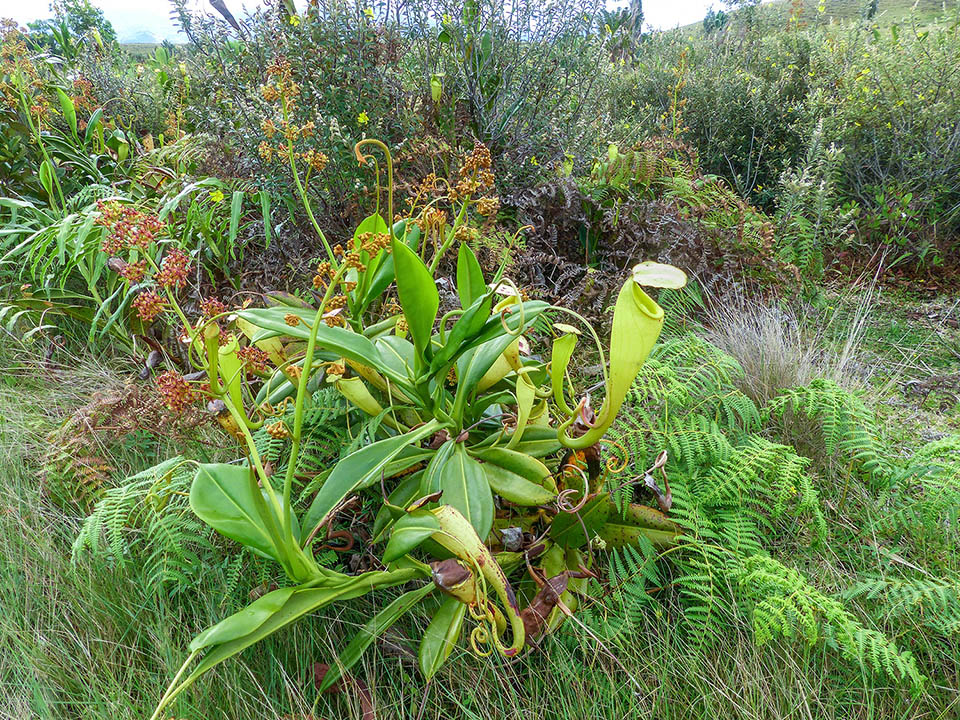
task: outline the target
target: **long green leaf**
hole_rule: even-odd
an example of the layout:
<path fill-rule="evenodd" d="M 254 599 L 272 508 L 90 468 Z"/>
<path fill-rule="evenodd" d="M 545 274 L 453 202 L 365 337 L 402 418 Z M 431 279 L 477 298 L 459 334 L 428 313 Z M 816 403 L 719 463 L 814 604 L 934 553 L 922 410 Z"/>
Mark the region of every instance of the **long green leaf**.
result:
<path fill-rule="evenodd" d="M 276 589 L 264 595 L 242 610 L 224 619 L 196 636 L 189 645 L 189 649 L 193 651 L 235 640 L 254 631 L 275 614 L 279 612 L 296 589 L 292 587 Z"/>
<path fill-rule="evenodd" d="M 76 109 L 73 101 L 61 88 L 57 87 L 56 91 L 60 103 L 63 116 L 66 120 L 74 137 L 78 139 L 77 130 L 77 120 Z"/>
<path fill-rule="evenodd" d="M 351 493 L 379 481 L 382 473 L 390 462 L 403 452 L 405 448 L 435 433 L 440 427 L 440 423 L 434 420 L 413 431 L 373 443 L 352 453 L 339 461 L 321 488 L 303 519 L 303 527 L 313 530 L 326 522 L 331 512 Z"/>
<path fill-rule="evenodd" d="M 258 553 L 274 559 L 282 563 L 284 558 L 279 542 L 269 530 L 259 508 L 263 498 L 256 498 L 253 494 L 254 483 L 249 476 L 254 470 L 245 466 L 220 464 L 205 464 L 199 466 L 190 490 L 190 505 L 197 516 L 220 533 L 243 544 Z M 299 536 L 299 529 L 295 529 L 295 537 Z"/>
<path fill-rule="evenodd" d="M 471 248 L 465 242 L 460 245 L 456 272 L 457 290 L 461 303 L 461 307 L 465 309 L 469 307 L 487 291 L 480 265 Z"/>
<path fill-rule="evenodd" d="M 441 502 L 453 506 L 469 521 L 481 539 L 486 538 L 492 528 L 495 511 L 492 492 L 484 470 L 480 463 L 469 455 L 462 443 L 456 443 L 449 459 L 438 470 L 437 476 L 438 488 L 442 493 Z"/>
<path fill-rule="evenodd" d="M 320 693 L 331 687 L 338 679 L 358 662 L 369 645 L 420 601 L 434 590 L 435 586 L 431 583 L 405 593 L 396 599 L 375 615 L 360 629 L 337 659 L 337 664 L 331 664 L 318 689 Z"/>
<path fill-rule="evenodd" d="M 317 328 L 317 350 L 329 350 L 345 358 L 374 368 L 388 377 L 407 394 L 415 394 L 415 389 L 406 375 L 395 370 L 395 365 L 386 363 L 371 340 L 362 335 L 343 328 L 333 327 L 322 324 Z M 251 339 L 255 343 L 268 337 L 285 336 L 305 340 L 309 338 L 316 313 L 313 309 L 284 306 L 264 308 L 247 309 L 237 312 L 238 316 L 262 330 Z M 291 315 L 298 319 L 297 325 L 291 326 L 285 319 Z"/>
<path fill-rule="evenodd" d="M 419 664 L 421 670 L 427 680 L 432 678 L 451 654 L 460 635 L 467 606 L 455 598 L 449 596 L 438 608 L 425 633 L 420 645 L 418 656 Z"/>
<path fill-rule="evenodd" d="M 224 643 L 211 647 L 200 663 L 182 683 L 180 687 L 186 687 L 215 666 L 304 616 L 337 601 L 343 601 L 359 597 L 378 587 L 387 587 L 401 584 L 422 576 L 421 571 L 410 567 L 386 572 L 375 571 L 356 576 L 339 575 L 326 578 L 319 587 L 297 587 L 282 606 L 251 632 Z"/>
<path fill-rule="evenodd" d="M 430 343 L 433 327 L 439 307 L 439 294 L 433 278 L 429 270 L 418 255 L 408 246 L 394 238 L 392 242 L 398 294 L 413 341 L 418 353 L 424 360 L 428 359 L 426 355 L 430 350 Z"/>
<path fill-rule="evenodd" d="M 440 530 L 439 522 L 433 513 L 425 510 L 418 510 L 410 513 L 401 518 L 394 524 L 390 538 L 382 558 L 382 563 L 390 563 L 408 553 L 429 537 Z"/>

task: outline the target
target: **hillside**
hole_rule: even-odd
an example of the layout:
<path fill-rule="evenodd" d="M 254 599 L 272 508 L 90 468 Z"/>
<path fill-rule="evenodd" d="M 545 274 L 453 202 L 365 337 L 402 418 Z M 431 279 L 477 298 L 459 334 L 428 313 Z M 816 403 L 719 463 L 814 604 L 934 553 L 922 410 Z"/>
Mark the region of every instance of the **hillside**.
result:
<path fill-rule="evenodd" d="M 875 18 L 878 23 L 885 25 L 914 19 L 922 25 L 943 16 L 960 12 L 960 2 L 956 0 L 879 0 Z M 826 22 L 843 22 L 856 21 L 863 16 L 870 0 L 826 0 L 823 17 Z M 766 16 L 782 16 L 785 21 L 793 10 L 795 3 L 791 0 L 776 0 L 763 4 L 762 8 Z M 818 17 L 819 0 L 802 0 L 803 18 L 808 22 Z M 682 27 L 682 31 L 694 31 L 702 28 L 702 24 L 698 22 Z"/>

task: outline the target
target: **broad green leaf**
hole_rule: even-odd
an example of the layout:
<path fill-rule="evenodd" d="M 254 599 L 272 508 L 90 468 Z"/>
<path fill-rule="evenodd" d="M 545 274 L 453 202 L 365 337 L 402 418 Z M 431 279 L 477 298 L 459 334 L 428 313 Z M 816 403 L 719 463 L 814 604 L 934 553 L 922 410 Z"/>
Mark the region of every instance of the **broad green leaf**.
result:
<path fill-rule="evenodd" d="M 430 349 L 432 331 L 439 307 L 439 294 L 432 275 L 419 256 L 411 248 L 393 238 L 393 250 L 398 294 L 411 335 L 418 354 L 426 360 L 426 354 Z"/>
<path fill-rule="evenodd" d="M 541 485 L 536 484 L 498 465 L 491 463 L 484 463 L 482 467 L 491 488 L 495 493 L 511 503 L 527 507 L 547 504 L 556 499 L 556 493 L 549 490 Z"/>
<path fill-rule="evenodd" d="M 426 630 L 419 648 L 418 658 L 421 671 L 427 680 L 431 679 L 449 657 L 455 647 L 461 632 L 467 606 L 455 598 L 449 596 L 439 607 Z"/>
<path fill-rule="evenodd" d="M 386 502 L 382 504 L 375 519 L 371 534 L 373 538 L 372 542 L 378 542 L 381 536 L 393 521 L 406 515 L 405 508 L 411 504 L 420 494 L 420 485 L 422 472 L 416 472 L 403 477 L 401 481 L 389 494 Z"/>
<path fill-rule="evenodd" d="M 451 439 L 446 441 L 434 454 L 423 473 L 420 486 L 422 495 L 429 495 L 440 491 L 440 478 L 441 470 L 452 455 L 454 449 L 455 441 Z"/>
<path fill-rule="evenodd" d="M 458 294 L 461 302 L 461 306 L 464 310 L 469 307 L 479 298 L 487 292 L 481 268 L 476 256 L 466 242 L 462 242 L 459 249 L 456 276 Z"/>
<path fill-rule="evenodd" d="M 385 220 L 378 214 L 373 214 L 363 219 L 357 227 L 353 237 L 352 244 L 354 249 L 359 249 L 361 235 L 366 233 L 379 234 L 388 234 L 390 231 Z M 372 257 L 367 252 L 361 253 L 361 260 L 366 266 L 366 270 L 362 279 L 361 287 L 356 292 L 366 295 L 365 288 L 376 274 L 380 265 L 388 254 L 381 250 L 376 256 Z M 355 269 L 349 269 L 348 274 L 348 279 L 355 281 L 359 279 Z"/>
<path fill-rule="evenodd" d="M 317 494 L 303 520 L 304 527 L 310 531 L 323 525 L 331 513 L 350 493 L 378 482 L 387 465 L 401 454 L 408 446 L 435 433 L 440 427 L 439 421 L 433 420 L 428 423 L 410 432 L 373 443 L 354 452 L 339 461 Z"/>
<path fill-rule="evenodd" d="M 211 647 L 198 665 L 181 684 L 187 686 L 217 665 L 295 621 L 334 602 L 352 599 L 363 595 L 378 587 L 387 587 L 401 584 L 422 576 L 421 570 L 406 568 L 387 572 L 374 571 L 355 576 L 329 574 L 318 587 L 297 587 L 281 607 L 251 632 L 224 643 Z"/>
<path fill-rule="evenodd" d="M 597 535 L 611 547 L 620 548 L 630 546 L 636 546 L 641 537 L 646 538 L 655 548 L 664 548 L 676 545 L 679 532 L 618 523 L 619 522 L 605 522 L 597 530 Z"/>
<path fill-rule="evenodd" d="M 517 338 L 505 333 L 500 336 L 484 344 L 466 351 L 460 357 L 457 362 L 457 391 L 453 413 L 454 418 L 461 418 L 468 402 L 477 390 L 479 382 L 502 354 Z"/>
<path fill-rule="evenodd" d="M 496 313 L 488 319 L 480 331 L 467 345 L 464 350 L 481 345 L 495 338 L 500 338 L 509 331 L 515 337 L 531 325 L 541 313 L 550 308 L 549 304 L 542 301 L 531 300 L 509 306 L 509 311 L 503 314 Z"/>
<path fill-rule="evenodd" d="M 192 484 L 189 498 L 191 507 L 198 517 L 223 535 L 237 541 L 258 553 L 284 563 L 284 556 L 278 540 L 267 525 L 278 520 L 270 509 L 265 506 L 262 495 L 254 495 L 254 491 L 263 493 L 251 476 L 252 468 L 237 465 L 217 464 L 204 464 L 199 467 Z M 295 538 L 300 534 L 293 517 Z M 270 517 L 263 517 L 264 512 L 270 513 Z"/>
<path fill-rule="evenodd" d="M 339 655 L 335 664 L 331 664 L 318 689 L 321 693 L 332 686 L 338 679 L 358 662 L 364 652 L 375 639 L 381 635 L 421 600 L 433 591 L 435 586 L 431 583 L 405 593 L 396 599 L 375 615 L 357 632 L 343 652 Z"/>
<path fill-rule="evenodd" d="M 282 608 L 296 588 L 288 587 L 269 592 L 258 599 L 242 610 L 228 617 L 197 635 L 189 645 L 190 651 L 195 651 L 214 645 L 231 641 L 248 634 L 254 631 Z"/>
<path fill-rule="evenodd" d="M 459 318 L 446 336 L 444 345 L 436 349 L 430 367 L 430 375 L 436 374 L 462 351 L 483 327 L 490 315 L 493 300 L 492 294 L 480 295 Z"/>
<path fill-rule="evenodd" d="M 487 463 L 495 464 L 536 484 L 541 485 L 548 481 L 552 484 L 552 473 L 543 462 L 528 454 L 514 449 L 498 446 L 498 447 L 470 449 L 472 453 L 477 457 Z M 555 433 L 552 434 L 555 440 Z"/>
<path fill-rule="evenodd" d="M 60 104 L 62 113 L 69 126 L 74 137 L 77 138 L 77 120 L 76 109 L 73 101 L 61 88 L 57 87 L 56 90 Z"/>
<path fill-rule="evenodd" d="M 84 142 L 85 145 L 89 144 L 91 140 L 102 126 L 102 108 L 97 108 L 91 115 L 88 121 L 87 126 L 85 131 Z"/>
<path fill-rule="evenodd" d="M 364 296 L 360 301 L 359 312 L 363 311 L 375 300 L 379 297 L 395 278 L 395 268 L 393 254 L 388 254 L 381 262 L 377 268 L 365 292 Z M 400 221 L 393 226 L 393 233 L 396 238 L 400 238 L 409 247 L 414 248 L 418 246 L 420 238 L 420 230 L 418 226 L 407 227 L 406 221 Z"/>
<path fill-rule="evenodd" d="M 49 160 L 44 159 L 39 167 L 38 175 L 42 186 L 47 194 L 49 198 L 53 199 L 53 180 L 54 172 L 53 167 Z"/>
<path fill-rule="evenodd" d="M 456 443 L 450 456 L 437 471 L 437 478 L 439 489 L 442 493 L 441 502 L 457 509 L 471 524 L 481 539 L 486 539 L 493 524 L 495 510 L 490 486 L 483 468 L 480 463 L 469 455 L 462 443 Z"/>
<path fill-rule="evenodd" d="M 433 514 L 425 510 L 416 510 L 401 518 L 394 524 L 389 542 L 383 554 L 382 561 L 385 564 L 392 562 L 419 546 L 421 542 L 440 530 L 439 522 Z"/>
<path fill-rule="evenodd" d="M 535 424 L 531 424 L 526 430 L 522 441 L 510 449 L 527 456 L 538 458 L 546 457 L 558 451 L 562 446 L 557 437 L 557 432 L 555 428 Z M 493 434 L 473 448 L 474 453 L 477 449 L 491 447 L 498 439 L 502 441 L 505 436 L 498 434 Z"/>

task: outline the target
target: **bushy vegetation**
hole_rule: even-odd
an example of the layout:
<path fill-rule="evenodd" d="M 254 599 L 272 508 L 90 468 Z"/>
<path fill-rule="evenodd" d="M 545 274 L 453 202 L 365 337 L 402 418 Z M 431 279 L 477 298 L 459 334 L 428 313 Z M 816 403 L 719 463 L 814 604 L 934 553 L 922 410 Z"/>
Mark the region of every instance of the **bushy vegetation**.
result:
<path fill-rule="evenodd" d="M 839 23 L 828 7 L 740 5 L 681 31 L 643 33 L 641 3 L 614 12 L 591 0 L 364 3 L 266 3 L 244 17 L 172 0 L 172 12 L 189 43 L 128 51 L 93 4 L 67 0 L 29 29 L 3 23 L 0 77 L 0 591 L 8 599 L 0 629 L 4 713 L 13 717 L 625 717 L 788 717 L 801 706 L 816 717 L 947 717 L 957 705 L 960 619 L 960 416 L 956 415 L 960 352 L 955 303 L 921 303 L 912 294 L 955 284 L 960 216 L 960 42 L 955 16 L 879 17 L 873 5 Z M 890 280 L 909 288 L 898 296 L 874 286 Z"/>

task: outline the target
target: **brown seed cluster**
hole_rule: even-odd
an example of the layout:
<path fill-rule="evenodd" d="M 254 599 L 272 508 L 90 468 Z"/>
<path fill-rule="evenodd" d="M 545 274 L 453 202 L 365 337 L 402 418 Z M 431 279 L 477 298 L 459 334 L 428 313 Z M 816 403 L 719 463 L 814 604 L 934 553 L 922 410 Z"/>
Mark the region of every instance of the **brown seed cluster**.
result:
<path fill-rule="evenodd" d="M 288 103 L 292 105 L 300 93 L 300 87 L 292 80 L 292 68 L 290 63 L 284 56 L 280 56 L 266 68 L 267 81 L 261 88 L 261 94 L 267 102 L 274 102 L 281 98 L 286 99 Z"/>
<path fill-rule="evenodd" d="M 465 160 L 459 171 L 460 178 L 455 187 L 450 189 L 449 196 L 451 201 L 468 198 L 478 191 L 493 189 L 495 185 L 495 178 L 491 170 L 492 163 L 489 149 L 481 143 L 477 142 L 472 152 Z"/>
<path fill-rule="evenodd" d="M 343 263 L 346 267 L 356 269 L 358 273 L 362 273 L 366 271 L 366 266 L 362 261 L 360 253 L 357 251 L 351 251 L 346 254 L 344 258 Z"/>
<path fill-rule="evenodd" d="M 200 310 L 203 317 L 209 319 L 226 312 L 227 308 L 223 302 L 216 298 L 211 297 L 203 300 L 200 304 Z"/>
<path fill-rule="evenodd" d="M 111 257 L 108 261 L 108 267 L 116 272 L 130 283 L 136 283 L 143 279 L 147 271 L 147 261 L 144 259 L 133 263 L 129 263 L 118 257 Z"/>
<path fill-rule="evenodd" d="M 342 308 L 347 305 L 347 297 L 344 295 L 334 295 L 328 299 L 324 307 L 325 311 L 333 310 Z"/>
<path fill-rule="evenodd" d="M 197 396 L 193 389 L 181 374 L 174 371 L 167 371 L 156 378 L 156 385 L 165 405 L 172 411 L 179 414 L 188 408 L 195 400 Z"/>
<path fill-rule="evenodd" d="M 333 275 L 331 264 L 324 260 L 323 262 L 319 263 L 316 269 L 316 272 L 312 280 L 312 284 L 315 289 L 319 290 L 326 287 Z"/>
<path fill-rule="evenodd" d="M 284 320 L 287 325 L 293 327 L 297 327 L 300 323 L 300 319 L 296 314 L 289 313 L 284 316 Z"/>
<path fill-rule="evenodd" d="M 455 240 L 459 242 L 474 242 L 478 240 L 480 236 L 479 230 L 473 227 L 466 225 L 462 225 L 455 231 L 454 236 Z"/>
<path fill-rule="evenodd" d="M 390 248 L 390 236 L 385 233 L 376 233 L 369 232 L 360 234 L 357 238 L 357 246 L 359 251 L 367 253 L 371 258 L 376 256 L 382 250 Z"/>
<path fill-rule="evenodd" d="M 179 289 L 185 287 L 190 269 L 190 257 L 178 247 L 168 252 L 164 258 L 160 269 L 155 276 L 156 282 L 164 286 L 168 286 Z"/>
<path fill-rule="evenodd" d="M 315 150 L 311 148 L 306 151 L 299 154 L 299 158 L 311 168 L 315 172 L 322 172 L 328 164 L 328 158 L 326 154 L 320 151 Z"/>
<path fill-rule="evenodd" d="M 492 217 L 496 215 L 500 207 L 500 201 L 498 197 L 482 197 L 477 202 L 476 209 L 479 214 L 486 217 Z"/>
<path fill-rule="evenodd" d="M 290 432 L 283 422 L 276 422 L 266 427 L 266 431 L 273 439 L 285 439 L 290 436 Z"/>
<path fill-rule="evenodd" d="M 398 333 L 405 332 L 410 328 L 405 317 L 401 315 L 397 320 L 395 327 Z"/>
<path fill-rule="evenodd" d="M 98 201 L 98 209 L 100 216 L 95 222 L 110 230 L 103 242 L 102 250 L 110 255 L 116 255 L 125 249 L 146 249 L 166 230 L 166 224 L 155 215 L 141 212 L 130 206 L 124 205 L 116 201 Z"/>
<path fill-rule="evenodd" d="M 324 323 L 330 327 L 345 327 L 346 323 L 341 311 L 337 309 L 324 314 L 323 319 Z"/>
<path fill-rule="evenodd" d="M 132 303 L 142 321 L 146 323 L 153 321 L 156 317 L 162 313 L 165 308 L 166 304 L 165 300 L 154 291 L 149 290 L 139 294 Z"/>
<path fill-rule="evenodd" d="M 264 351 L 254 346 L 246 346 L 238 350 L 237 354 L 240 359 L 245 362 L 250 370 L 255 373 L 265 373 L 268 367 L 269 355 Z"/>

